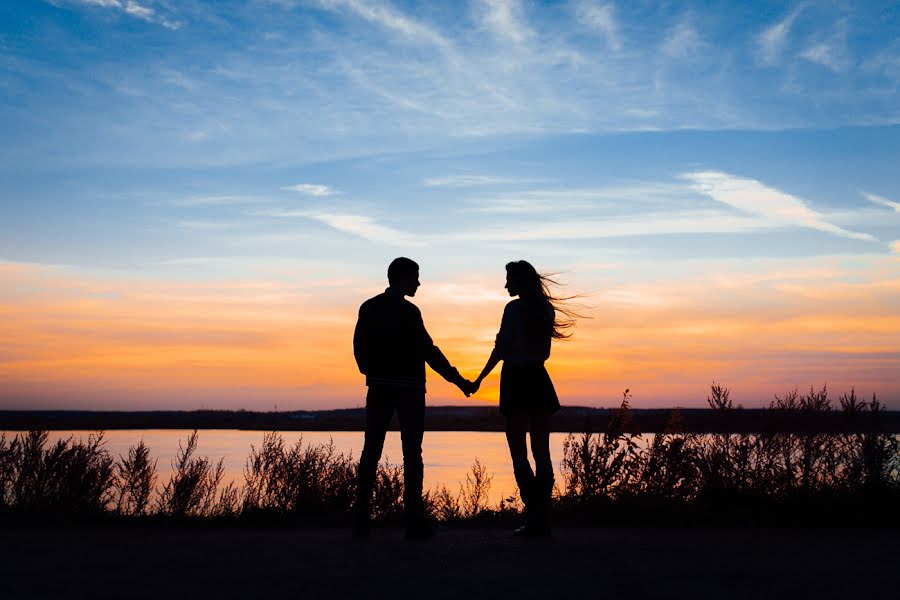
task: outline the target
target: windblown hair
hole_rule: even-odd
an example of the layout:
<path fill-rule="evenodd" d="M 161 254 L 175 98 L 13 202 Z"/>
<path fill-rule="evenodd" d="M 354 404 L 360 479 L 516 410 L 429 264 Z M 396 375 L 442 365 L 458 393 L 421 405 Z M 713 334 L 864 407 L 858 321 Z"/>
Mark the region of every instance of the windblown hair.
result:
<path fill-rule="evenodd" d="M 520 297 L 530 309 L 528 322 L 535 327 L 534 332 L 545 331 L 544 327 L 552 329 L 551 338 L 556 339 L 566 339 L 572 336 L 571 330 L 575 325 L 575 319 L 581 316 L 563 304 L 575 296 L 553 296 L 549 287 L 561 285 L 551 275 L 538 273 L 534 267 L 526 261 L 520 260 L 511 262 L 506 264 L 506 269 L 510 280 L 518 291 Z M 552 323 L 549 322 L 547 307 L 552 307 L 556 313 Z"/>

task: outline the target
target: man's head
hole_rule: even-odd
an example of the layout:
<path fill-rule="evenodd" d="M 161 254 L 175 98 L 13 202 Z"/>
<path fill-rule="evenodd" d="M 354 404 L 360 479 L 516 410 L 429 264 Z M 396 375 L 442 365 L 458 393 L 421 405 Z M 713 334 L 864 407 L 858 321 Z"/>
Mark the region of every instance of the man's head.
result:
<path fill-rule="evenodd" d="M 420 284 L 418 280 L 419 274 L 419 265 L 410 258 L 400 257 L 393 260 L 388 268 L 388 278 L 390 286 L 400 292 L 405 296 L 414 296 Z"/>

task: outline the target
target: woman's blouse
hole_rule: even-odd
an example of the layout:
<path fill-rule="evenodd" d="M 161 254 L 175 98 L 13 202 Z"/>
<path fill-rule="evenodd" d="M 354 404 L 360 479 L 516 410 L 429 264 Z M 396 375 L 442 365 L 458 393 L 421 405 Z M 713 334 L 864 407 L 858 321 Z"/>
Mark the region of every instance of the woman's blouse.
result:
<path fill-rule="evenodd" d="M 555 313 L 553 307 L 548 303 L 539 310 L 546 310 L 546 320 L 541 323 L 529 323 L 528 320 L 536 317 L 522 299 L 517 299 L 508 303 L 505 307 L 500 328 L 495 340 L 495 349 L 499 351 L 499 355 L 507 364 L 541 364 L 549 358 Z"/>

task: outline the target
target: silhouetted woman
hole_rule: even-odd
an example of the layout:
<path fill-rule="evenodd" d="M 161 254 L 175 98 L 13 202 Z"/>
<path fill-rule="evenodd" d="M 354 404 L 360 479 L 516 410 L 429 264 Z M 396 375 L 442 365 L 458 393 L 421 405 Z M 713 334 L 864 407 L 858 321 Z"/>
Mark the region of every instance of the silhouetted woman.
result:
<path fill-rule="evenodd" d="M 548 285 L 557 283 L 548 277 L 540 274 L 527 261 L 514 261 L 506 265 L 506 288 L 510 296 L 519 297 L 506 305 L 493 351 L 473 385 L 475 390 L 499 362 L 503 360 L 500 385 L 500 413 L 506 417 L 506 434 L 516 479 L 525 508 L 525 525 L 516 530 L 515 534 L 541 536 L 550 534 L 550 508 L 554 478 L 549 446 L 550 417 L 560 406 L 556 392 L 544 364 L 549 357 L 552 339 L 568 337 L 565 330 L 574 325 L 573 314 L 558 305 L 558 299 L 551 295 Z M 531 445 L 535 466 L 534 472 L 528 458 L 526 434 L 530 434 Z M 557 310 L 568 319 L 557 319 Z"/>

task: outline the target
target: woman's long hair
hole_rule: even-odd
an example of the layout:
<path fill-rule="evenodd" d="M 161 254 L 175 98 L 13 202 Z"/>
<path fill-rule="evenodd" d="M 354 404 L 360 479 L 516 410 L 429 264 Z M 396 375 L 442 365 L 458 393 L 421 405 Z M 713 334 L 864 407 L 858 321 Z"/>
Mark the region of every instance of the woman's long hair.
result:
<path fill-rule="evenodd" d="M 579 315 L 562 303 L 575 297 L 563 297 L 553 296 L 549 287 L 561 285 L 549 275 L 541 274 L 527 261 L 520 260 L 506 263 L 506 271 L 511 282 L 519 293 L 519 297 L 525 302 L 528 312 L 527 326 L 531 333 L 542 334 L 552 327 L 551 338 L 556 339 L 568 339 L 572 334 L 570 330 L 575 326 L 575 320 Z M 554 309 L 555 315 L 551 324 L 549 317 L 548 305 Z"/>

